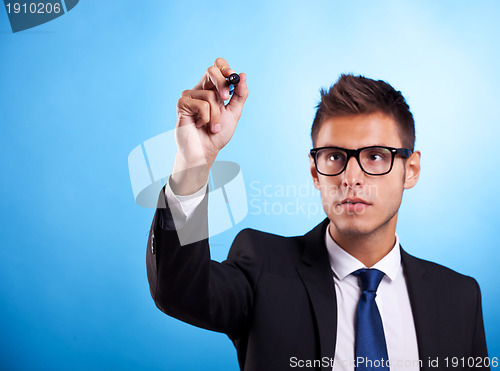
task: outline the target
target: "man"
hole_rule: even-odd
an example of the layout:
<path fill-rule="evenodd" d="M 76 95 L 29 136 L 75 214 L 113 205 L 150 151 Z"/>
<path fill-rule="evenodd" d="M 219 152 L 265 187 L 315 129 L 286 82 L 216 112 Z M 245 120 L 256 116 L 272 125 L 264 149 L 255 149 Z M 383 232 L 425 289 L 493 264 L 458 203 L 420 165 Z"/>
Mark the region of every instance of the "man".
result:
<path fill-rule="evenodd" d="M 236 346 L 240 368 L 247 371 L 285 370 L 303 367 L 320 370 L 385 370 L 486 369 L 487 355 L 479 287 L 475 280 L 433 263 L 414 258 L 404 251 L 395 232 L 399 208 L 404 190 L 416 185 L 420 170 L 420 152 L 414 150 L 415 135 L 413 117 L 402 95 L 385 82 L 344 74 L 329 91 L 323 91 L 312 128 L 313 149 L 310 153 L 311 174 L 315 185 L 320 191 L 327 218 L 310 232 L 302 236 L 288 238 L 249 229 L 242 230 L 234 240 L 226 261 L 219 263 L 211 260 L 207 238 L 182 246 L 178 236 L 207 230 L 207 175 L 218 153 L 230 141 L 248 94 L 246 76 L 243 72 L 229 104 L 223 104 L 230 97 L 226 78 L 234 72 L 224 59 L 219 58 L 208 70 L 193 90 L 184 91 L 177 105 L 177 152 L 173 173 L 159 199 L 159 205 L 152 223 L 147 252 L 148 277 L 152 296 L 158 308 L 169 315 L 199 327 L 226 333 Z M 452 365 L 453 356 L 466 361 Z"/>

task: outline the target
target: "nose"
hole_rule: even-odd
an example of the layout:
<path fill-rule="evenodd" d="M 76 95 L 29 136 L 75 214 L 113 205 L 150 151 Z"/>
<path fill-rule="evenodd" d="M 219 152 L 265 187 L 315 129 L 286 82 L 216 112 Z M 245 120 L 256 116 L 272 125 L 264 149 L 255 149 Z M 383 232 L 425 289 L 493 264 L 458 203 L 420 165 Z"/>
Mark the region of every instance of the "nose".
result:
<path fill-rule="evenodd" d="M 347 166 L 345 170 L 342 174 L 342 185 L 346 188 L 351 188 L 358 187 L 362 186 L 364 177 L 364 173 L 355 157 L 353 156 L 348 160 Z"/>

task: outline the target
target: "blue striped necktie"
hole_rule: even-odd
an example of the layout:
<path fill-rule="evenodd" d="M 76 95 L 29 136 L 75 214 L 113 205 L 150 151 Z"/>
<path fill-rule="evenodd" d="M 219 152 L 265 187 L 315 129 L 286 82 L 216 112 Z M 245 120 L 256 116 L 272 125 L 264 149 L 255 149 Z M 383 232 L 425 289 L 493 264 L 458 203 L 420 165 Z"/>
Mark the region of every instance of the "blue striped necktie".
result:
<path fill-rule="evenodd" d="M 375 301 L 376 291 L 384 275 L 384 273 L 376 269 L 368 269 L 364 268 L 351 273 L 359 278 L 362 292 L 357 309 L 355 354 L 357 371 L 369 371 L 373 370 L 382 371 L 389 371 L 388 362 L 388 354 L 381 316 Z"/>

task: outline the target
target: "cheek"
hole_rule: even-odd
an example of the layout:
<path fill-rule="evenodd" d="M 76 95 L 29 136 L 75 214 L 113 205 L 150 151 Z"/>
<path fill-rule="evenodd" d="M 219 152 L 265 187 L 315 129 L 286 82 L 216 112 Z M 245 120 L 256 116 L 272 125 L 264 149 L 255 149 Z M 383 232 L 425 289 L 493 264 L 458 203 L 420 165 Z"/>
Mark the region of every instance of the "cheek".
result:
<path fill-rule="evenodd" d="M 398 175 L 397 177 L 374 179 L 370 182 L 365 183 L 362 190 L 359 191 L 359 195 L 374 203 L 377 207 L 382 208 L 391 207 L 400 203 L 401 201 L 403 190 L 403 185 Z"/>
<path fill-rule="evenodd" d="M 403 193 L 403 185 L 401 181 L 399 176 L 390 182 L 385 182 L 379 185 L 378 190 L 378 195 L 377 200 L 382 202 L 386 205 L 390 205 L 399 204 L 401 201 Z"/>
<path fill-rule="evenodd" d="M 381 177 L 379 185 L 379 195 L 386 199 L 390 198 L 394 198 L 394 201 L 400 202 L 400 199 L 402 196 L 404 188 L 405 174 L 405 168 L 399 163 L 395 163 L 391 172 L 386 175 Z"/>
<path fill-rule="evenodd" d="M 318 186 L 317 188 L 319 189 L 321 194 L 321 198 L 324 203 L 331 200 L 338 200 L 342 196 L 342 192 L 341 188 L 340 181 L 337 181 L 336 177 L 326 177 L 320 175 Z"/>

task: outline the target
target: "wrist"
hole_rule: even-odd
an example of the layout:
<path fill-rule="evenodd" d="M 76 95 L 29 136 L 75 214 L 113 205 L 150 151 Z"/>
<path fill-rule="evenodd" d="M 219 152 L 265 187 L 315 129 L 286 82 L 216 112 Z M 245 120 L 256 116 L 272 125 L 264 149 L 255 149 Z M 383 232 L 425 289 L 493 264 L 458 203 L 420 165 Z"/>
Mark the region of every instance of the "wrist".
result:
<path fill-rule="evenodd" d="M 170 179 L 170 185 L 175 195 L 190 195 L 201 189 L 202 186 L 206 184 L 209 174 L 210 169 L 214 161 L 210 159 L 205 159 L 197 161 L 186 161 L 182 156 L 178 154 L 175 159 L 174 166 Z"/>

